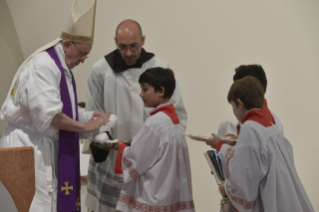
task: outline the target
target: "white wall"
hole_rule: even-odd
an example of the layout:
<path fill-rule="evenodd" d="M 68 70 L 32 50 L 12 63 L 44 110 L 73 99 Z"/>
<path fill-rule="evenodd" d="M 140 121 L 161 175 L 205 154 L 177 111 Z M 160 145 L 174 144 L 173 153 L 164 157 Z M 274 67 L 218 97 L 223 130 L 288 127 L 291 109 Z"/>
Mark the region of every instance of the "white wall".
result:
<path fill-rule="evenodd" d="M 0 104 L 2 105 L 5 99 L 11 84 L 11 80 L 13 77 L 16 71 L 24 60 L 20 44 L 10 12 L 6 1 L 0 0 L 0 66 L 0 71 L 1 75 L 0 80 Z M 1 119 L 0 122 L 0 130 L 2 130 L 4 123 Z"/>
<path fill-rule="evenodd" d="M 95 43 L 89 60 L 74 70 L 78 86 L 79 100 L 85 100 L 86 90 L 86 79 L 94 62 L 115 48 L 113 37 L 118 23 L 128 17 L 139 21 L 146 36 L 145 50 L 153 52 L 159 57 L 168 61 L 171 67 L 175 72 L 182 91 L 184 100 L 189 116 L 187 133 L 208 135 L 216 131 L 220 121 L 234 117 L 226 98 L 236 66 L 255 63 L 263 65 L 268 78 L 268 86 L 266 96 L 270 107 L 280 118 L 284 126 L 285 134 L 294 146 L 295 163 L 300 177 L 315 209 L 319 210 L 317 177 L 319 170 L 317 163 L 319 144 L 316 134 L 319 128 L 319 100 L 318 96 L 319 86 L 318 80 L 319 76 L 319 24 L 319 2 L 311 0 L 303 1 L 255 1 L 251 0 L 233 1 L 200 0 L 196 1 L 185 0 L 173 1 L 168 0 L 156 1 L 137 0 L 103 1 L 99 0 L 97 8 Z M 73 0 L 42 1 L 38 0 L 7 0 L 21 45 L 24 58 L 42 45 L 58 37 L 64 24 Z M 218 203 L 220 199 L 214 179 L 211 175 L 203 154 L 208 148 L 205 144 L 189 140 L 195 204 L 198 212 L 217 211 Z M 89 7 L 90 1 L 80 0 L 80 9 Z M 0 73 L 9 71 L 3 69 Z M 10 81 L 12 77 L 6 77 Z M 7 89 L 1 85 L 1 89 Z"/>

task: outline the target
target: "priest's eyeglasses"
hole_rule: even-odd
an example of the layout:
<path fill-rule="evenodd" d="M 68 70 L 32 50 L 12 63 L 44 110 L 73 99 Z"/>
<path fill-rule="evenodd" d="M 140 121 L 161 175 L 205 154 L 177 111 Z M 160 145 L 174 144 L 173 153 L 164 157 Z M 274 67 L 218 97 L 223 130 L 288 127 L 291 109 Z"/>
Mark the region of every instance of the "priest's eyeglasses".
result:
<path fill-rule="evenodd" d="M 84 53 L 80 51 L 79 51 L 74 42 L 71 42 L 78 52 L 79 56 L 80 54 L 81 60 L 84 60 L 90 58 L 86 55 L 84 55 Z"/>
<path fill-rule="evenodd" d="M 122 52 L 126 52 L 129 48 L 131 52 L 136 52 L 139 48 L 140 46 L 137 44 L 132 44 L 132 45 L 128 47 L 124 45 L 119 45 L 118 49 Z"/>

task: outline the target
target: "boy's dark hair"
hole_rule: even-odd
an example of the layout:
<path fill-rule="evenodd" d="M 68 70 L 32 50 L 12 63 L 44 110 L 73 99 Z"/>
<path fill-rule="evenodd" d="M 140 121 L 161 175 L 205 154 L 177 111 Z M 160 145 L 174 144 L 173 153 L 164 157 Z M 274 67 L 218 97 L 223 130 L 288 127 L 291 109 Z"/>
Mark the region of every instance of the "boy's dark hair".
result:
<path fill-rule="evenodd" d="M 176 84 L 174 76 L 174 72 L 170 69 L 166 68 L 156 67 L 157 68 L 152 68 L 148 69 L 140 76 L 139 80 L 139 84 L 146 83 L 154 87 L 155 92 L 162 91 L 161 86 L 164 87 L 165 91 L 163 98 L 171 98 L 175 89 L 175 84 Z"/>
<path fill-rule="evenodd" d="M 263 107 L 264 99 L 264 90 L 260 82 L 255 78 L 251 76 L 247 76 L 242 79 L 238 80 L 235 81 L 232 85 L 228 93 L 227 99 L 229 103 L 234 102 L 237 107 L 240 103 L 236 99 L 240 99 L 243 103 L 246 109 L 249 110 L 255 108 L 261 108 Z"/>
<path fill-rule="evenodd" d="M 259 80 L 259 81 L 262 85 L 265 93 L 266 93 L 267 84 L 267 80 L 266 75 L 261 65 L 253 64 L 251 65 L 242 65 L 235 69 L 235 74 L 233 77 L 233 81 L 244 78 L 245 77 L 250 76 L 254 77 Z"/>

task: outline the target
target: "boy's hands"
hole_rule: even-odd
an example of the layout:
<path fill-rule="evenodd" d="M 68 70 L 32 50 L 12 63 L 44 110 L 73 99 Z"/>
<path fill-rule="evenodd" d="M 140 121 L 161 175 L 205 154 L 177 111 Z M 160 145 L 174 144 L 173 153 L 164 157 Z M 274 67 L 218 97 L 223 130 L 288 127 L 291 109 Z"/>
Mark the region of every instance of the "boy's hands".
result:
<path fill-rule="evenodd" d="M 233 134 L 229 133 L 225 135 L 227 136 L 225 137 L 232 139 L 237 139 L 237 136 Z"/>
<path fill-rule="evenodd" d="M 227 197 L 227 195 L 224 188 L 224 184 L 220 184 L 222 185 L 219 185 L 219 190 L 220 194 L 224 197 Z"/>
<path fill-rule="evenodd" d="M 206 144 L 211 146 L 212 148 L 216 149 L 217 143 L 221 140 L 219 136 L 218 136 L 214 133 L 211 134 L 213 138 L 204 139 L 206 138 L 201 138 L 201 140 L 206 142 Z"/>
<path fill-rule="evenodd" d="M 122 143 L 123 145 L 123 141 L 119 139 L 118 140 L 114 147 L 111 149 L 116 150 L 118 151 L 121 145 Z"/>

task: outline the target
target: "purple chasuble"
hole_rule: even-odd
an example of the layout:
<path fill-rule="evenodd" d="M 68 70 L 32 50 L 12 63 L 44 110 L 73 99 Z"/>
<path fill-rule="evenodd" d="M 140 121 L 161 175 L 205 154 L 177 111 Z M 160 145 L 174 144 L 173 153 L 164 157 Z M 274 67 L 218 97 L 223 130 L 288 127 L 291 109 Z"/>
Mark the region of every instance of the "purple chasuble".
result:
<path fill-rule="evenodd" d="M 62 130 L 59 130 L 59 147 L 58 170 L 58 181 L 57 204 L 57 212 L 74 212 L 81 211 L 80 202 L 80 173 L 79 150 L 79 132 L 74 132 Z M 56 52 L 53 46 L 45 51 L 47 52 L 55 62 L 61 72 L 60 90 L 61 100 L 63 104 L 62 112 L 71 118 L 73 117 L 72 106 L 68 88 L 67 83 L 62 65 Z M 72 72 L 70 72 L 72 76 L 72 83 L 74 92 L 76 108 L 76 119 L 78 122 L 78 115 L 77 98 L 75 81 Z"/>

